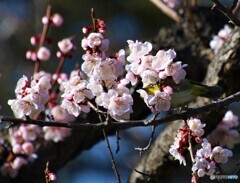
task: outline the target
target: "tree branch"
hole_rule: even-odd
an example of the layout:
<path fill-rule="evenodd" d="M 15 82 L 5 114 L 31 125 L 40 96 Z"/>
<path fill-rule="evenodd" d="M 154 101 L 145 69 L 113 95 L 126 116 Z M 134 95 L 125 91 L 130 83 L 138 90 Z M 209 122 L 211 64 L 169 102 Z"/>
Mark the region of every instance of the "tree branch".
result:
<path fill-rule="evenodd" d="M 222 3 L 221 3 L 217 0 L 211 0 L 214 4 L 212 8 L 212 9 L 216 8 L 222 13 L 234 24 L 238 26 L 240 26 L 240 20 L 238 19 L 237 18 L 232 12 L 231 10 L 235 8 L 233 6 L 235 5 L 235 7 L 237 3 L 235 2 L 234 2 L 232 7 L 229 9 L 225 8 Z"/>
<path fill-rule="evenodd" d="M 182 113 L 178 114 L 174 114 L 161 119 L 157 119 L 153 121 L 150 123 L 146 123 L 146 120 L 135 120 L 120 122 L 116 122 L 116 121 L 109 123 L 104 122 L 102 123 L 93 123 L 89 122 L 85 123 L 65 123 L 54 121 L 35 120 L 29 118 L 25 120 L 12 117 L 2 116 L 0 116 L 1 121 L 10 122 L 14 124 L 31 124 L 41 126 L 41 127 L 46 126 L 62 127 L 66 128 L 83 129 L 81 130 L 89 129 L 104 128 L 104 129 L 108 128 L 121 129 L 143 126 L 154 126 L 152 125 L 158 126 L 158 125 L 170 122 L 177 120 L 184 120 L 189 118 L 190 117 L 194 116 L 211 111 L 216 109 L 225 107 L 234 102 L 236 102 L 240 101 L 240 92 L 236 92 L 236 93 L 227 97 L 223 99 L 207 105 L 193 109 L 189 109 L 186 111 Z"/>

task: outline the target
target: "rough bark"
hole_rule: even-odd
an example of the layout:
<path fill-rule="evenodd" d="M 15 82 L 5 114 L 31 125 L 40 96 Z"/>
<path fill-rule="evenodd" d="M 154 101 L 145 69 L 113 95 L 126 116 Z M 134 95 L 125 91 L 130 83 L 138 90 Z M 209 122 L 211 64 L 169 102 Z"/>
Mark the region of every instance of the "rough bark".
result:
<path fill-rule="evenodd" d="M 173 170 L 177 171 L 177 168 L 176 161 L 174 161 L 168 151 L 169 148 L 173 143 L 176 132 L 176 128 L 180 126 L 175 122 L 169 125 L 160 136 L 156 140 L 151 149 L 143 158 L 141 162 L 137 165 L 136 170 L 143 172 L 143 174 L 133 171 L 128 182 L 132 183 L 141 182 L 145 182 L 152 178 L 152 182 L 171 182 L 169 179 Z M 207 68 L 205 79 L 205 83 L 209 85 L 218 85 L 223 89 L 224 95 L 222 96 L 227 96 L 235 92 L 240 90 L 240 84 L 238 78 L 240 78 L 240 72 L 239 74 L 240 64 L 240 50 L 239 46 L 240 42 L 240 37 L 239 28 L 235 28 L 230 39 L 226 41 L 221 49 L 217 55 L 213 55 L 212 60 L 208 60 L 209 64 Z M 227 109 L 225 108 L 220 110 L 214 111 L 209 111 L 209 113 L 204 115 L 198 116 L 203 122 L 207 123 L 205 135 L 209 134 L 216 126 L 220 121 L 224 113 Z M 211 101 L 199 98 L 195 103 L 191 104 L 191 107 L 201 106 Z M 200 59 L 212 58 L 200 54 L 194 55 Z M 208 53 L 207 48 L 201 47 L 203 53 Z M 176 167 L 174 170 L 170 167 Z M 188 37 L 186 34 L 183 36 Z M 193 48 L 189 44 L 189 47 Z M 166 134 L 173 133 L 170 135 Z M 147 177 L 144 173 L 148 175 Z M 179 164 L 178 160 L 177 164 Z M 170 170 L 172 171 L 165 171 Z"/>

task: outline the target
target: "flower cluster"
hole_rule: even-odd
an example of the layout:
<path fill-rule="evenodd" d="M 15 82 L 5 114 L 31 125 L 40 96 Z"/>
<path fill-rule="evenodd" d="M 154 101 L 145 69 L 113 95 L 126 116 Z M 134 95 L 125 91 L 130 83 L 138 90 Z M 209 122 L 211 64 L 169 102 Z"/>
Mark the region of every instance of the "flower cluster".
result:
<path fill-rule="evenodd" d="M 217 164 L 223 163 L 227 162 L 229 157 L 230 157 L 234 154 L 230 150 L 220 147 L 222 146 L 214 146 L 214 147 L 210 144 L 206 138 L 202 139 L 202 137 L 204 134 L 204 130 L 205 124 L 202 124 L 200 120 L 195 118 L 190 118 L 185 126 L 179 129 L 173 145 L 172 144 L 169 150 L 170 154 L 173 155 L 174 158 L 179 160 L 181 165 L 182 163 L 186 166 L 186 161 L 184 155 L 183 157 L 183 153 L 189 150 L 189 143 L 192 143 L 192 139 L 194 142 L 198 143 L 202 142 L 202 148 L 198 150 L 197 151 L 195 157 L 195 162 L 192 167 L 192 171 L 197 173 L 198 177 L 202 177 L 205 175 L 213 175 L 216 170 Z"/>
<path fill-rule="evenodd" d="M 224 42 L 228 39 L 232 31 L 232 28 L 227 25 L 225 25 L 224 28 L 219 31 L 217 35 L 214 36 L 210 43 L 210 46 L 212 50 L 213 50 L 215 54 L 217 54 L 219 50 L 222 46 Z"/>
<path fill-rule="evenodd" d="M 10 143 L 12 147 L 12 149 L 9 154 L 8 159 L 1 167 L 1 172 L 5 175 L 9 175 L 12 177 L 16 177 L 20 168 L 25 165 L 30 161 L 34 160 L 38 156 L 34 153 L 35 149 L 35 146 L 33 142 L 40 136 L 41 131 L 40 127 L 33 125 L 22 125 L 16 129 L 11 128 L 9 131 L 10 135 Z"/>
<path fill-rule="evenodd" d="M 156 85 L 161 86 L 152 93 L 147 92 L 145 89 L 140 89 L 136 92 L 139 92 L 141 96 L 144 100 L 147 105 L 152 111 L 153 113 L 157 113 L 161 111 L 165 111 L 169 110 L 170 106 L 171 96 L 172 92 L 171 85 L 163 84 L 167 79 L 171 79 L 174 83 L 178 84 L 181 80 L 185 78 L 186 74 L 185 70 L 183 69 L 187 65 L 182 65 L 182 61 L 173 62 L 173 60 L 176 56 L 176 52 L 173 50 L 163 51 L 165 50 L 159 50 L 156 55 L 151 55 L 150 53 L 152 49 L 152 44 L 148 42 L 143 43 L 138 41 L 134 42 L 130 40 L 128 42 L 130 51 L 130 55 L 126 58 L 130 63 L 125 66 L 127 73 L 125 79 L 133 85 L 137 84 L 140 79 L 143 84 L 143 88 L 147 88 L 152 85 Z"/>
<path fill-rule="evenodd" d="M 88 100 L 93 98 L 94 97 L 91 91 L 87 88 L 88 82 L 82 78 L 80 71 L 76 73 L 78 74 L 72 74 L 69 80 L 63 84 L 64 86 L 64 93 L 62 94 L 63 100 L 61 106 L 62 108 L 67 110 L 68 112 L 76 117 L 81 113 L 81 111 L 88 113 L 90 110 L 90 108 L 88 104 L 87 103 Z"/>
<path fill-rule="evenodd" d="M 105 53 L 108 49 L 109 45 L 109 40 L 104 38 L 103 33 L 105 33 L 105 24 L 103 20 L 97 19 L 97 24 L 95 28 L 97 32 L 91 32 L 91 30 L 95 30 L 90 26 L 84 28 L 83 32 L 86 36 L 82 41 L 82 48 L 87 52 L 82 57 L 84 61 L 82 65 L 82 70 L 89 78 L 89 82 L 87 88 L 92 91 L 92 93 L 95 98 L 96 104 L 105 108 L 110 116 L 118 120 L 123 119 L 129 119 L 132 111 L 133 100 L 129 90 L 126 86 L 127 83 L 122 76 L 124 70 L 125 62 L 125 51 L 121 50 L 113 56 L 107 57 Z"/>
<path fill-rule="evenodd" d="M 203 177 L 205 175 L 213 175 L 216 170 L 217 164 L 224 163 L 226 163 L 227 162 L 229 157 L 232 157 L 233 153 L 229 150 L 221 147 L 221 146 L 212 147 L 210 143 L 209 143 L 207 139 L 203 139 L 202 146 L 202 148 L 197 151 L 195 158 L 195 163 L 192 167 L 192 171 L 197 172 L 197 174 L 199 177 Z"/>
<path fill-rule="evenodd" d="M 30 43 L 34 46 L 38 45 L 39 46 L 37 50 L 38 51 L 32 50 L 28 50 L 26 53 L 26 58 L 35 62 L 36 61 L 48 61 L 51 55 L 51 53 L 49 49 L 45 46 L 43 45 L 44 43 L 44 41 L 48 43 L 51 43 L 51 39 L 47 37 L 41 37 L 44 35 L 38 36 L 40 35 L 34 35 L 36 36 L 32 36 L 30 40 Z M 61 15 L 57 13 L 56 13 L 49 17 L 45 16 L 42 19 L 42 23 L 47 26 L 52 25 L 50 26 L 56 27 L 60 27 L 63 23 L 63 19 Z"/>
<path fill-rule="evenodd" d="M 48 101 L 50 97 L 49 94 L 49 90 L 51 86 L 51 84 L 49 78 L 45 76 L 43 76 L 39 78 L 33 78 L 31 82 L 30 82 L 26 76 L 23 76 L 18 82 L 15 91 L 16 95 L 16 99 L 12 100 L 8 100 L 8 104 L 10 105 L 12 110 L 13 110 L 15 117 L 24 119 L 27 115 L 31 118 L 36 118 L 40 112 L 45 110 L 45 105 Z"/>
<path fill-rule="evenodd" d="M 202 124 L 200 120 L 195 118 L 189 118 L 191 119 L 187 120 L 187 125 L 186 125 L 178 130 L 177 137 L 176 135 L 175 140 L 173 146 L 172 144 L 169 150 L 170 153 L 174 158 L 179 160 L 181 165 L 183 163 L 186 167 L 186 161 L 184 156 L 182 155 L 188 150 L 189 144 L 189 138 L 195 139 L 193 140 L 198 143 L 201 141 L 201 138 L 204 133 L 204 131 L 203 129 L 205 126 L 205 124 Z"/>
<path fill-rule="evenodd" d="M 239 124 L 238 117 L 231 112 L 233 111 L 227 111 L 225 115 L 222 120 L 216 128 L 208 137 L 208 138 L 211 143 L 218 144 L 229 147 L 229 148 L 233 148 L 234 145 L 240 142 L 240 134 L 238 130 L 233 128 L 235 128 L 239 126 Z"/>

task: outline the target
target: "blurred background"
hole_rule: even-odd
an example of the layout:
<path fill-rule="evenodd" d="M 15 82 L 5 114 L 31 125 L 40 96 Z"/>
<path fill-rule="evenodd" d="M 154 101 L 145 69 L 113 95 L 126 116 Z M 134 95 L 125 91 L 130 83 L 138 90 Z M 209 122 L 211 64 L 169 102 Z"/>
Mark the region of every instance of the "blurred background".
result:
<path fill-rule="evenodd" d="M 96 16 L 107 21 L 107 32 L 105 37 L 110 39 L 110 48 L 108 53 L 110 55 L 127 46 L 126 40 L 130 39 L 143 41 L 150 40 L 155 37 L 161 27 L 171 25 L 173 22 L 158 9 L 148 0 L 129 0 L 125 1 L 121 0 L 69 0 L 65 1 L 55 0 L 50 1 L 42 0 L 0 0 L 0 71 L 1 75 L 0 80 L 0 96 L 1 114 L 13 116 L 11 112 L 6 100 L 15 98 L 14 91 L 17 81 L 23 74 L 29 77 L 33 74 L 34 63 L 25 58 L 26 51 L 33 48 L 30 43 L 30 37 L 41 33 L 42 27 L 41 18 L 45 13 L 47 5 L 51 4 L 53 9 L 53 13 L 58 12 L 64 17 L 64 23 L 62 27 L 50 29 L 50 36 L 55 43 L 63 38 L 73 36 L 75 37 L 74 41 L 77 46 L 77 49 L 74 54 L 74 58 L 68 61 L 64 68 L 64 72 L 70 72 L 76 63 L 81 64 L 82 60 L 81 56 L 83 52 L 81 48 L 82 30 L 83 26 L 91 25 L 90 11 L 91 7 L 95 9 Z M 104 141 L 102 141 L 67 164 L 64 168 L 57 172 L 57 183 L 68 183 L 115 182 L 116 178 L 112 169 L 109 154 Z M 115 157 L 116 163 L 120 173 L 123 182 L 127 182 L 128 177 L 135 166 L 140 160 L 139 153 L 133 149 L 136 147 L 146 146 L 151 132 L 151 128 L 135 128 L 120 133 L 120 152 Z M 42 64 L 40 67 L 48 72 L 54 71 L 57 64 L 58 60 L 55 54 L 57 50 L 56 43 L 51 46 L 52 52 L 51 60 L 47 63 Z M 113 152 L 116 150 L 116 137 L 112 136 L 110 140 Z M 164 127 L 160 125 L 157 130 L 156 137 Z M 185 182 L 185 180 L 177 179 L 177 182 Z M 178 174 L 185 171 L 182 167 Z M 189 180 L 190 177 L 184 177 Z M 190 170 L 188 169 L 189 174 L 190 176 Z"/>

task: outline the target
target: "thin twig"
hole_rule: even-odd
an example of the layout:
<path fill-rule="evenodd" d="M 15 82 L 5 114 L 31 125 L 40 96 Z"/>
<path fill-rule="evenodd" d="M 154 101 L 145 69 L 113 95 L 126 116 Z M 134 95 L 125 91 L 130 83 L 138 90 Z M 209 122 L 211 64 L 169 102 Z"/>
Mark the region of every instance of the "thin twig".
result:
<path fill-rule="evenodd" d="M 191 160 L 193 164 L 195 163 L 195 159 L 193 153 L 192 143 L 191 139 L 191 135 L 192 134 L 188 133 L 188 143 L 189 145 L 188 150 L 190 154 Z"/>
<path fill-rule="evenodd" d="M 91 109 L 92 108 L 95 112 L 106 115 L 108 113 L 101 110 L 94 106 L 94 104 L 92 104 L 89 100 L 87 103 Z"/>
<path fill-rule="evenodd" d="M 109 122 L 98 123 L 84 122 L 82 121 L 78 123 L 66 123 L 54 121 L 35 120 L 29 118 L 25 120 L 12 117 L 4 116 L 0 116 L 0 120 L 3 121 L 12 123 L 17 124 L 32 124 L 37 125 L 42 127 L 45 126 L 63 127 L 68 128 L 80 129 L 84 130 L 89 129 L 111 128 L 118 129 L 124 129 L 133 127 L 146 126 L 154 126 L 152 125 L 158 126 L 158 125 L 170 122 L 177 120 L 184 120 L 197 115 L 217 109 L 225 107 L 231 104 L 231 103 L 240 101 L 240 92 L 236 92 L 236 93 L 227 97 L 226 98 L 204 106 L 193 109 L 189 109 L 183 113 L 170 115 L 164 118 L 154 120 L 149 123 L 146 123 L 146 120 L 132 120 L 121 122 L 115 122 L 107 123 Z"/>
<path fill-rule="evenodd" d="M 240 19 L 237 18 L 232 12 L 233 11 L 230 11 L 226 8 L 224 7 L 222 3 L 221 3 L 217 0 L 211 0 L 214 4 L 212 8 L 212 9 L 216 8 L 223 14 L 234 24 L 237 26 L 240 26 Z M 230 10 L 233 10 L 231 9 L 235 7 L 231 7 Z"/>
<path fill-rule="evenodd" d="M 120 150 L 120 143 L 119 143 L 121 139 L 119 133 L 118 129 L 117 131 L 116 129 L 116 142 L 117 146 L 116 151 L 116 155 Z"/>
<path fill-rule="evenodd" d="M 161 1 L 159 0 L 148 0 L 151 2 L 159 9 L 169 17 L 175 21 L 178 22 L 180 21 L 180 17 L 174 10 L 170 8 L 165 4 Z"/>
<path fill-rule="evenodd" d="M 192 137 L 190 133 L 188 133 L 188 145 L 189 143 L 188 151 L 189 151 L 192 163 L 193 165 L 195 162 L 195 160 L 193 152 L 192 140 L 191 142 Z M 196 173 L 196 172 L 195 170 L 192 174 L 192 175 L 194 179 L 194 183 L 199 183 L 199 179 Z"/>
<path fill-rule="evenodd" d="M 147 146 L 143 148 L 137 147 L 139 148 L 135 148 L 135 150 L 139 151 L 140 156 L 141 155 L 143 151 L 147 151 L 151 146 L 152 144 L 153 138 L 155 131 L 156 126 L 152 126 L 152 130 L 150 138 Z"/>
<path fill-rule="evenodd" d="M 111 148 L 109 141 L 109 140 L 106 133 L 104 128 L 102 128 L 102 131 L 106 144 L 108 150 L 110 155 L 112 166 L 113 169 L 116 176 L 117 180 L 118 183 L 121 183 L 121 180 L 120 175 L 117 169 L 114 158 Z M 101 123 L 103 123 L 103 120 L 101 115 L 99 113 L 98 116 Z M 108 124 L 109 124 L 107 121 L 105 122 Z M 108 120 L 107 118 L 106 120 Z"/>
<path fill-rule="evenodd" d="M 147 182 L 154 183 L 159 182 L 155 176 L 153 175 L 148 174 L 140 171 L 136 169 L 134 169 L 134 171 L 144 176 L 145 177 L 146 177 L 148 178 L 144 181 Z"/>
<path fill-rule="evenodd" d="M 61 73 L 63 65 L 64 65 L 65 58 L 63 55 L 60 59 L 58 66 L 55 73 L 56 74 L 56 78 L 52 80 L 52 89 L 56 83 L 56 82 L 58 79 Z"/>
<path fill-rule="evenodd" d="M 49 24 L 44 24 L 40 40 L 39 44 L 39 48 L 41 48 L 43 45 L 47 36 L 48 31 L 49 29 L 49 25 L 51 24 L 47 23 Z M 34 72 L 35 73 L 37 73 L 39 71 L 40 61 L 38 58 L 35 63 Z M 52 6 L 48 5 L 46 13 L 46 17 L 49 19 L 50 19 L 51 13 L 51 7 Z"/>

